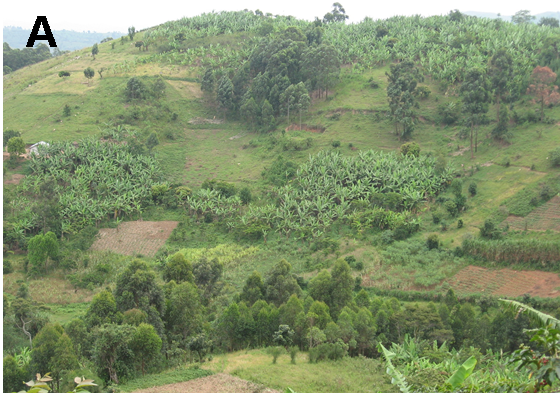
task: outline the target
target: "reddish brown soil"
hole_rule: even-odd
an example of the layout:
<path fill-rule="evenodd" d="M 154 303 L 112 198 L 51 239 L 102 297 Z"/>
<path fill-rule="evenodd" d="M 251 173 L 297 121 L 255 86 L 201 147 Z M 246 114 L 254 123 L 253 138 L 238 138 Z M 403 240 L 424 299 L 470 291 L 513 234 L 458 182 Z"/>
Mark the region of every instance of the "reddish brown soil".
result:
<path fill-rule="evenodd" d="M 135 391 L 137 393 L 278 393 L 279 391 L 272 390 L 258 384 L 251 382 L 223 373 L 217 374 L 180 383 L 166 385 Z"/>
<path fill-rule="evenodd" d="M 302 124 L 300 129 L 300 127 L 299 123 L 297 124 L 292 124 L 285 129 L 285 131 L 296 130 L 303 130 L 316 133 L 322 133 L 326 130 L 325 127 L 321 126 L 310 126 L 306 124 Z"/>
<path fill-rule="evenodd" d="M 21 174 L 14 174 L 8 179 L 4 180 L 4 184 L 13 184 L 18 185 L 20 182 L 25 176 Z"/>
<path fill-rule="evenodd" d="M 129 255 L 133 256 L 140 254 L 150 257 L 153 257 L 159 249 L 163 246 L 173 230 L 177 225 L 178 221 L 161 221 L 157 222 L 143 221 L 135 221 L 131 222 L 124 222 L 119 225 L 117 229 L 106 228 L 99 230 L 99 236 L 92 246 L 91 250 L 108 250 L 125 255 Z"/>
<path fill-rule="evenodd" d="M 533 210 L 530 214 L 525 217 L 520 217 L 511 215 L 503 222 L 509 224 L 510 227 L 517 230 L 523 230 L 527 227 L 527 230 L 545 231 L 547 230 L 560 231 L 560 196 L 555 196 L 548 202 Z"/>
<path fill-rule="evenodd" d="M 560 276 L 554 273 L 539 271 L 517 271 L 509 269 L 491 270 L 474 266 L 468 266 L 455 275 L 449 282 L 456 293 L 483 293 L 501 296 L 507 296 L 514 297 L 528 294 L 532 296 L 547 297 L 556 297 L 560 296 Z"/>

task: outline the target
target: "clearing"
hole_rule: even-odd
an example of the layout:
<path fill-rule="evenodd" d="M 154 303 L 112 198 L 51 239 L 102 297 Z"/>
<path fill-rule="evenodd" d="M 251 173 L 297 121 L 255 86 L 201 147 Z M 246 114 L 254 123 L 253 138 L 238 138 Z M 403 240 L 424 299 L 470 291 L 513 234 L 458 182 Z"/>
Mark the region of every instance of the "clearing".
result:
<path fill-rule="evenodd" d="M 271 390 L 260 384 L 253 383 L 246 380 L 223 373 L 219 373 L 213 375 L 179 383 L 165 385 L 134 391 L 137 393 L 262 393 L 276 393 L 280 391 Z"/>
<path fill-rule="evenodd" d="M 156 252 L 163 246 L 173 230 L 177 225 L 178 221 L 160 221 L 156 222 L 148 221 L 133 221 L 121 223 L 116 229 L 107 228 L 100 229 L 98 237 L 90 249 L 103 251 L 107 250 L 124 255 L 134 256 L 140 254 L 144 256 L 151 257 L 155 256 Z"/>
<path fill-rule="evenodd" d="M 527 294 L 533 297 L 556 297 L 560 296 L 560 274 L 540 271 L 517 271 L 509 269 L 492 270 L 474 266 L 468 266 L 455 275 L 449 282 L 456 293 L 481 293 L 513 297 L 521 296 Z"/>
<path fill-rule="evenodd" d="M 517 230 L 531 230 L 542 231 L 551 230 L 560 232 L 560 196 L 555 196 L 548 202 L 533 210 L 530 214 L 525 217 L 511 215 L 503 222 L 509 224 L 510 228 Z"/>

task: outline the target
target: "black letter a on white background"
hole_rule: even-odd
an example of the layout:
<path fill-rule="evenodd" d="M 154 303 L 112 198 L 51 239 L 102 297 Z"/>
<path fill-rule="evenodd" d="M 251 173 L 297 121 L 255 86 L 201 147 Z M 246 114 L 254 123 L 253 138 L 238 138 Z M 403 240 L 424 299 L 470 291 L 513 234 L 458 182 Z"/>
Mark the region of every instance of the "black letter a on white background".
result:
<path fill-rule="evenodd" d="M 33 47 L 36 40 L 48 40 L 50 47 L 57 47 L 55 40 L 48 23 L 46 16 L 38 16 L 33 27 L 29 38 L 26 47 Z M 37 34 L 42 23 L 45 34 L 43 35 Z"/>

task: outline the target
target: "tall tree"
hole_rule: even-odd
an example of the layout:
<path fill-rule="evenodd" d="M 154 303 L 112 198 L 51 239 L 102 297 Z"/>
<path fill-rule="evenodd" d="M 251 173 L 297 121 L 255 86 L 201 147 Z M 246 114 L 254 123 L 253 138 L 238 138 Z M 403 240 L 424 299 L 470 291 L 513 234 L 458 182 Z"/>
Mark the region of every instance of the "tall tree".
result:
<path fill-rule="evenodd" d="M 79 367 L 79 365 L 73 343 L 69 336 L 64 332 L 59 338 L 54 348 L 54 357 L 52 357 L 48 368 L 50 372 L 52 372 L 53 381 L 56 385 L 56 392 L 60 392 L 60 382 L 65 373 L 73 370 Z"/>
<path fill-rule="evenodd" d="M 136 27 L 132 26 L 128 28 L 128 35 L 131 42 L 133 41 L 134 36 L 136 32 L 135 28 Z"/>
<path fill-rule="evenodd" d="M 331 298 L 332 296 L 331 314 L 333 318 L 337 318 L 341 310 L 351 302 L 353 298 L 353 294 L 354 280 L 351 273 L 351 270 L 347 262 L 343 259 L 339 259 L 335 263 L 332 269 L 332 279 Z"/>
<path fill-rule="evenodd" d="M 535 98 L 534 102 L 540 104 L 541 116 L 540 120 L 543 121 L 544 117 L 544 106 L 560 102 L 560 94 L 558 91 L 558 86 L 554 85 L 553 84 L 557 76 L 549 67 L 544 67 L 536 66 L 532 72 L 530 80 L 530 84 L 527 90 L 527 93 L 533 95 Z"/>
<path fill-rule="evenodd" d="M 218 84 L 217 97 L 220 108 L 224 111 L 224 118 L 227 111 L 233 109 L 233 91 L 234 89 L 233 84 L 227 75 L 224 75 L 220 80 Z"/>
<path fill-rule="evenodd" d="M 515 24 L 522 24 L 529 23 L 535 19 L 537 17 L 530 15 L 530 10 L 520 10 L 513 15 L 511 21 Z"/>
<path fill-rule="evenodd" d="M 320 89 L 320 96 L 322 91 L 325 91 L 325 97 L 328 98 L 328 90 L 337 82 L 340 72 L 340 62 L 338 50 L 333 46 L 329 44 L 320 44 L 322 45 L 309 47 L 305 52 L 303 56 L 303 63 L 304 77 L 310 81 L 313 89 Z"/>
<path fill-rule="evenodd" d="M 45 234 L 38 234 L 31 239 L 28 244 L 28 255 L 29 261 L 34 268 L 38 270 L 40 266 L 44 264 L 44 269 L 45 273 L 48 273 L 48 264 L 49 260 L 58 259 L 59 245 L 55 234 L 49 231 Z"/>
<path fill-rule="evenodd" d="M 99 53 L 99 49 L 97 43 L 95 43 L 92 48 L 92 51 L 91 51 L 93 58 L 93 60 L 95 60 L 95 56 Z"/>
<path fill-rule="evenodd" d="M 416 119 L 416 114 L 413 109 L 419 107 L 415 97 L 415 92 L 418 82 L 421 82 L 423 79 L 419 71 L 411 61 L 404 61 L 400 63 L 390 65 L 390 73 L 385 73 L 389 81 L 387 89 L 387 94 L 392 118 L 395 123 L 395 132 L 400 138 L 406 138 L 411 134 L 415 127 Z M 400 132 L 398 125 L 402 126 Z"/>
<path fill-rule="evenodd" d="M 345 10 L 341 4 L 337 2 L 336 1 L 333 5 L 333 10 L 325 15 L 323 18 L 323 23 L 344 22 L 350 17 L 347 15 Z"/>
<path fill-rule="evenodd" d="M 278 263 L 269 271 L 265 281 L 266 295 L 266 299 L 278 306 L 287 301 L 292 294 L 295 294 L 299 297 L 302 293 L 301 289 L 297 282 L 295 275 L 291 273 L 291 264 L 284 259 L 283 259 Z"/>
<path fill-rule="evenodd" d="M 247 305 L 252 306 L 256 302 L 265 298 L 266 289 L 260 273 L 258 271 L 254 271 L 247 279 L 240 297 L 242 301 L 246 302 Z"/>
<path fill-rule="evenodd" d="M 142 374 L 145 375 L 147 364 L 156 360 L 162 346 L 162 340 L 157 334 L 153 326 L 148 324 L 142 323 L 136 329 L 130 340 L 130 347 L 140 365 Z"/>
<path fill-rule="evenodd" d="M 186 340 L 191 336 L 198 334 L 202 328 L 203 319 L 202 315 L 203 311 L 198 290 L 196 286 L 188 282 L 184 282 L 174 287 L 170 296 L 168 305 L 169 309 L 168 314 L 169 318 L 167 322 L 166 326 L 171 333 L 175 335 L 179 335 L 186 347 Z"/>
<path fill-rule="evenodd" d="M 551 17 L 543 17 L 539 20 L 538 25 L 541 26 L 548 26 L 553 28 L 557 28 L 560 27 L 560 24 L 558 19 Z"/>
<path fill-rule="evenodd" d="M 127 325 L 106 324 L 97 328 L 94 335 L 95 341 L 93 348 L 93 359 L 99 371 L 102 371 L 112 381 L 118 385 L 122 369 L 118 367 L 131 360 L 132 352 L 129 347 L 130 341 L 135 331 L 135 327 Z"/>
<path fill-rule="evenodd" d="M 214 85 L 215 81 L 213 69 L 211 67 L 207 67 L 209 68 L 206 68 L 201 82 L 201 90 L 210 93 L 214 91 Z"/>
<path fill-rule="evenodd" d="M 251 123 L 251 126 L 254 130 L 256 121 L 259 117 L 260 113 L 260 109 L 252 96 L 241 106 L 240 110 L 242 117 L 247 121 Z"/>
<path fill-rule="evenodd" d="M 476 150 L 477 141 L 475 142 L 473 150 L 473 135 L 475 129 L 481 121 L 483 116 L 488 112 L 489 100 L 490 95 L 489 90 L 489 84 L 486 75 L 483 70 L 474 68 L 468 71 L 462 84 L 460 90 L 462 96 L 463 106 L 463 112 L 468 115 L 466 121 L 470 128 L 471 159 L 474 159 L 474 153 Z"/>
<path fill-rule="evenodd" d="M 496 102 L 497 106 L 496 110 L 497 112 L 497 122 L 500 123 L 500 101 L 504 99 L 509 92 L 509 85 L 513 78 L 513 57 L 503 48 L 497 51 L 492 57 L 489 62 L 488 69 L 488 74 Z"/>

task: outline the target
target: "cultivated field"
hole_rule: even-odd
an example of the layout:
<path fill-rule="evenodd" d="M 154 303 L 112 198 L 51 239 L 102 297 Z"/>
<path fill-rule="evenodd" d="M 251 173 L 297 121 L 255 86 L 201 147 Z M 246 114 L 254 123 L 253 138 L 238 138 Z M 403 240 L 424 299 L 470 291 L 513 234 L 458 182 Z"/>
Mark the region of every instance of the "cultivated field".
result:
<path fill-rule="evenodd" d="M 542 231 L 551 230 L 560 232 L 560 196 L 556 196 L 545 204 L 533 210 L 530 214 L 525 217 L 521 217 L 510 215 L 504 222 L 504 224 L 509 224 L 510 228 L 517 230 L 531 230 Z"/>
<path fill-rule="evenodd" d="M 509 269 L 491 270 L 479 267 L 472 266 L 468 266 L 455 275 L 449 282 L 456 293 L 481 293 L 512 297 L 521 296 L 525 294 L 541 297 L 556 297 L 560 296 L 560 277 L 557 273 L 553 273 L 538 271 L 517 271 Z"/>
<path fill-rule="evenodd" d="M 134 221 L 132 222 L 123 222 L 115 229 L 107 228 L 99 230 L 99 236 L 92 246 L 91 250 L 109 250 L 124 255 L 134 256 L 139 254 L 149 257 L 153 257 L 159 249 L 163 246 L 173 230 L 177 226 L 178 222 L 174 221 L 160 221 L 156 222 L 146 221 Z"/>

